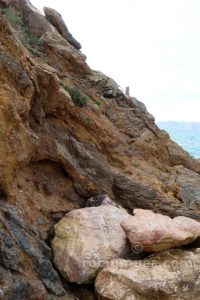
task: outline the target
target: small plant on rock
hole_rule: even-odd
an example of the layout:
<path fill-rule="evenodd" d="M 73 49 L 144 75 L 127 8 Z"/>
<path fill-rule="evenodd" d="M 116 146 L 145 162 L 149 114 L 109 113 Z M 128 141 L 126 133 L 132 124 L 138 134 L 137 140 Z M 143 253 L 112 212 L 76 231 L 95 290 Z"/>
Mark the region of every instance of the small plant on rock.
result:
<path fill-rule="evenodd" d="M 23 21 L 21 17 L 14 8 L 10 7 L 3 9 L 3 14 L 6 19 L 12 27 L 16 30 L 21 30 L 19 29 L 24 26 Z"/>
<path fill-rule="evenodd" d="M 41 42 L 39 38 L 31 33 L 30 29 L 27 27 L 23 18 L 15 9 L 11 7 L 6 7 L 8 8 L 3 9 L 3 14 L 5 18 L 13 28 L 15 30 L 18 37 L 24 46 L 31 52 L 36 55 L 38 55 L 40 53 L 41 49 Z"/>
<path fill-rule="evenodd" d="M 77 88 L 73 88 L 65 86 L 66 87 L 64 87 L 66 91 L 68 91 L 75 105 L 79 106 L 80 107 L 85 107 L 87 104 L 87 102 L 89 98 L 82 92 L 78 89 Z"/>

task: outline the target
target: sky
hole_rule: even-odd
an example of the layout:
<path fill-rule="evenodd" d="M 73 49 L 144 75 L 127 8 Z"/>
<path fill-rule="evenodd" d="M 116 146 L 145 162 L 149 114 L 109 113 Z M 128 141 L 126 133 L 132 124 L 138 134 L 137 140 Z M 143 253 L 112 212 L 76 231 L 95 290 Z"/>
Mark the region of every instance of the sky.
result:
<path fill-rule="evenodd" d="M 89 0 L 31 0 L 32 4 L 42 11 L 44 6 L 52 7 L 61 13 L 70 31 L 82 45 L 82 51 L 87 57 L 87 61 L 91 68 L 101 71 L 114 79 L 124 90 L 128 85 L 130 89 L 130 94 L 146 104 L 148 111 L 153 114 L 157 121 L 167 120 L 200 122 L 200 0 L 194 0 Z"/>

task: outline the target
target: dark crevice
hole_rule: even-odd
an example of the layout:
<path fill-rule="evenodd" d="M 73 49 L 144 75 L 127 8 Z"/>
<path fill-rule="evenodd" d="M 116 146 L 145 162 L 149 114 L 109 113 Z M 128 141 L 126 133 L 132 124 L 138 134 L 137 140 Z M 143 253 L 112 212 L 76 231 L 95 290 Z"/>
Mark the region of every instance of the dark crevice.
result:
<path fill-rule="evenodd" d="M 51 244 L 53 239 L 55 235 L 55 233 L 54 226 L 52 226 L 49 231 L 48 234 L 48 236 L 46 240 L 45 241 L 46 245 L 51 248 Z"/>
<path fill-rule="evenodd" d="M 52 241 L 55 236 L 55 233 L 54 226 L 51 226 L 50 230 L 49 230 L 47 239 L 44 241 L 47 246 L 51 249 L 51 255 L 52 255 L 50 260 L 51 260 L 52 265 L 54 269 L 57 273 L 60 279 L 62 286 L 66 292 L 68 292 L 70 295 L 72 292 L 70 285 L 71 285 L 62 275 L 59 270 L 54 263 L 53 256 L 53 252 L 51 247 Z"/>
<path fill-rule="evenodd" d="M 58 162 L 53 160 L 47 159 L 41 159 L 43 160 L 34 161 L 30 162 L 30 167 L 33 169 L 38 167 L 36 166 L 42 166 L 46 167 L 48 166 L 52 168 L 58 172 L 60 172 L 58 173 L 64 176 L 62 177 L 69 177 L 69 174 L 68 173 L 62 165 Z"/>
<path fill-rule="evenodd" d="M 31 129 L 35 131 L 39 125 L 39 127 L 41 127 L 43 122 L 43 118 L 45 117 L 44 106 L 44 98 L 39 94 L 38 87 L 32 79 L 32 82 L 35 89 L 35 92 L 30 102 L 30 106 L 29 115 L 28 120 L 29 118 L 29 125 Z"/>
<path fill-rule="evenodd" d="M 2 201 L 6 201 L 7 200 L 7 196 L 5 191 L 2 189 L 0 189 L 0 200 Z"/>
<path fill-rule="evenodd" d="M 70 289 L 74 295 L 76 297 L 80 300 L 96 299 L 95 295 L 95 291 L 94 284 L 95 283 L 82 285 L 74 284 L 70 283 Z M 94 298 L 93 299 L 91 295 L 93 295 Z"/>

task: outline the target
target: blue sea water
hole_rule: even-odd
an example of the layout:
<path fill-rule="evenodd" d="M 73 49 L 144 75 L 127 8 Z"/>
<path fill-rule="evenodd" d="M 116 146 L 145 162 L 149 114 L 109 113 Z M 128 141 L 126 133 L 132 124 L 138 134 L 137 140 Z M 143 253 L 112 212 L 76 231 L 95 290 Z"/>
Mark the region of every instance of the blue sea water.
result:
<path fill-rule="evenodd" d="M 172 140 L 173 140 L 177 143 L 191 155 L 197 158 L 200 158 L 200 123 L 196 122 L 180 122 L 168 121 L 165 121 L 161 122 L 157 122 L 158 128 L 163 129 L 168 132 Z"/>

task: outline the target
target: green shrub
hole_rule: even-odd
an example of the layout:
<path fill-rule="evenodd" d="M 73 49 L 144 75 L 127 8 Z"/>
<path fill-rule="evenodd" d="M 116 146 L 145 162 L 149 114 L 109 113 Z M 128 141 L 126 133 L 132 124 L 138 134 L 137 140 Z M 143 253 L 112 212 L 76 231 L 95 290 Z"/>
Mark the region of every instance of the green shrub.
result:
<path fill-rule="evenodd" d="M 10 24 L 16 32 L 18 37 L 24 46 L 30 51 L 34 54 L 40 54 L 38 53 L 42 50 L 41 47 L 42 47 L 40 39 L 36 36 L 32 34 L 30 30 L 26 25 L 24 20 L 14 8 L 10 7 L 9 7 L 2 10 L 5 18 Z"/>
<path fill-rule="evenodd" d="M 15 9 L 11 7 L 9 7 L 4 9 L 3 10 L 3 15 L 4 15 L 6 19 L 15 30 L 19 30 L 24 24 L 23 25 L 23 21 L 22 19 Z"/>
<path fill-rule="evenodd" d="M 42 50 L 42 44 L 39 38 L 35 36 L 31 33 L 29 28 L 25 27 L 24 27 L 19 34 L 19 37 L 22 43 L 28 50 L 34 54 L 39 54 Z"/>
<path fill-rule="evenodd" d="M 99 106 L 101 105 L 101 101 L 99 100 L 95 100 L 94 103 Z"/>
<path fill-rule="evenodd" d="M 75 105 L 80 106 L 78 107 L 83 107 L 87 105 L 88 97 L 79 90 L 78 89 L 65 86 L 66 87 L 64 87 L 66 91 L 68 91 Z"/>

